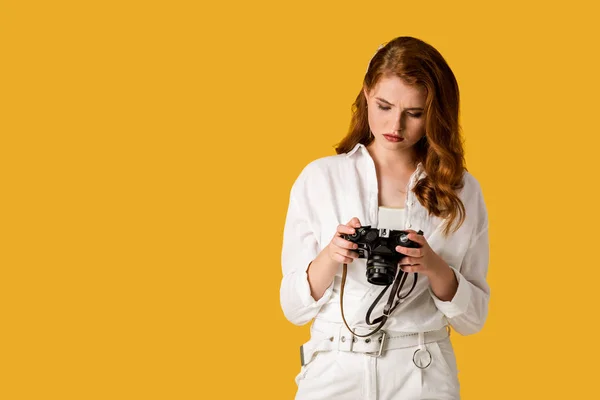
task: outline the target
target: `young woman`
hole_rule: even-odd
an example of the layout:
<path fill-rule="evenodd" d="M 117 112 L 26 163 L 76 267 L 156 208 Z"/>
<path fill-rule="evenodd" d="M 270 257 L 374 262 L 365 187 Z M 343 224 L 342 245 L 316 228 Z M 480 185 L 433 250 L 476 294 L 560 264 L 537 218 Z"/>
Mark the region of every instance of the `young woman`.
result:
<path fill-rule="evenodd" d="M 311 161 L 301 172 L 292 186 L 283 236 L 282 259 L 281 306 L 287 319 L 298 326 L 313 320 L 310 340 L 301 347 L 302 368 L 296 378 L 298 389 L 295 399 L 459 399 L 460 393 L 457 365 L 449 335 L 451 328 L 464 336 L 481 331 L 487 316 L 490 289 L 486 279 L 489 255 L 487 210 L 479 183 L 466 169 L 459 123 L 459 90 L 454 74 L 438 51 L 424 41 L 411 37 L 398 37 L 380 47 L 370 62 L 360 91 L 353 106 L 353 115 L 349 131 L 336 148 L 336 154 Z M 360 247 L 348 235 L 360 236 L 360 229 L 377 231 L 380 248 Z M 403 232 L 414 246 L 389 238 L 392 231 Z M 371 283 L 375 272 L 388 276 L 388 283 Z"/>

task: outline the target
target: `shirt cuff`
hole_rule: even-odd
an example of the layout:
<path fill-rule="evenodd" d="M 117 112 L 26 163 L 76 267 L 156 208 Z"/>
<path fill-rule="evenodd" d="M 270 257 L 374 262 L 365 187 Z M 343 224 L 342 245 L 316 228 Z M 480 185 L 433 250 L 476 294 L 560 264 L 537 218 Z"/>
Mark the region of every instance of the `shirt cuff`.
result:
<path fill-rule="evenodd" d="M 453 318 L 462 314 L 467 311 L 471 296 L 471 288 L 468 282 L 456 268 L 450 266 L 454 273 L 458 282 L 458 288 L 452 300 L 448 301 L 442 301 L 436 296 L 430 286 L 429 289 L 430 295 L 431 295 L 437 308 L 448 318 Z"/>
<path fill-rule="evenodd" d="M 335 280 L 335 277 L 332 282 L 326 290 L 321 298 L 317 301 L 312 297 L 311 292 L 310 286 L 308 280 L 308 276 L 307 271 L 309 266 L 312 261 L 308 261 L 304 269 L 299 275 L 300 282 L 297 286 L 298 292 L 303 305 L 306 307 L 315 308 L 319 308 L 329 300 L 333 292 L 333 288 Z"/>

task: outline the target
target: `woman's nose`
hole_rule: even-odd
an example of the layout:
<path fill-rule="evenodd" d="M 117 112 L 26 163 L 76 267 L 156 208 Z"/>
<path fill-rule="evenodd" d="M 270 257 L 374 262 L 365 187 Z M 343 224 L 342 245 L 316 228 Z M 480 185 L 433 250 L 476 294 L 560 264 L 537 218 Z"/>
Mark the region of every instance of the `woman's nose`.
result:
<path fill-rule="evenodd" d="M 401 114 L 396 116 L 395 116 L 393 125 L 392 127 L 393 131 L 399 131 L 403 129 L 404 118 L 403 118 Z"/>

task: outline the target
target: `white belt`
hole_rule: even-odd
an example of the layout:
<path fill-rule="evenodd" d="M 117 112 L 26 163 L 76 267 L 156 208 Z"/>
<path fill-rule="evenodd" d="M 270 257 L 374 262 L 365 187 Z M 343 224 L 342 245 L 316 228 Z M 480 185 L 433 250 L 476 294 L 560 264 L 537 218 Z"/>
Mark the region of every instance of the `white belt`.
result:
<path fill-rule="evenodd" d="M 413 357 L 413 362 L 420 368 L 426 368 L 431 361 L 431 355 L 424 345 L 450 337 L 450 327 L 447 325 L 438 330 L 423 332 L 396 332 L 381 330 L 371 336 L 361 337 L 356 336 L 346 328 L 344 324 L 332 323 L 315 320 L 313 327 L 315 331 L 311 340 L 301 346 L 301 362 L 303 366 L 309 363 L 314 355 L 319 352 L 335 350 L 362 353 L 379 358 L 388 350 L 418 346 Z M 428 355 L 428 361 L 419 361 L 415 358 L 420 351 L 425 351 Z M 356 334 L 364 335 L 373 329 L 355 328 Z M 424 355 L 419 355 L 418 359 L 422 359 Z"/>

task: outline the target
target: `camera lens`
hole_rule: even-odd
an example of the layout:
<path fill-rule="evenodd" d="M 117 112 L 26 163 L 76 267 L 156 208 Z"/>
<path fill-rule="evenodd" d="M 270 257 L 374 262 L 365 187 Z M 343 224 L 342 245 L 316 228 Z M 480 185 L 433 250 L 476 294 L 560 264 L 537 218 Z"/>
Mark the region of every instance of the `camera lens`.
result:
<path fill-rule="evenodd" d="M 367 269 L 366 273 L 367 279 L 371 284 L 383 286 L 391 284 L 394 280 L 397 270 L 397 264 L 391 260 L 388 260 L 382 256 L 378 255 L 373 255 L 373 257 L 367 261 Z"/>

